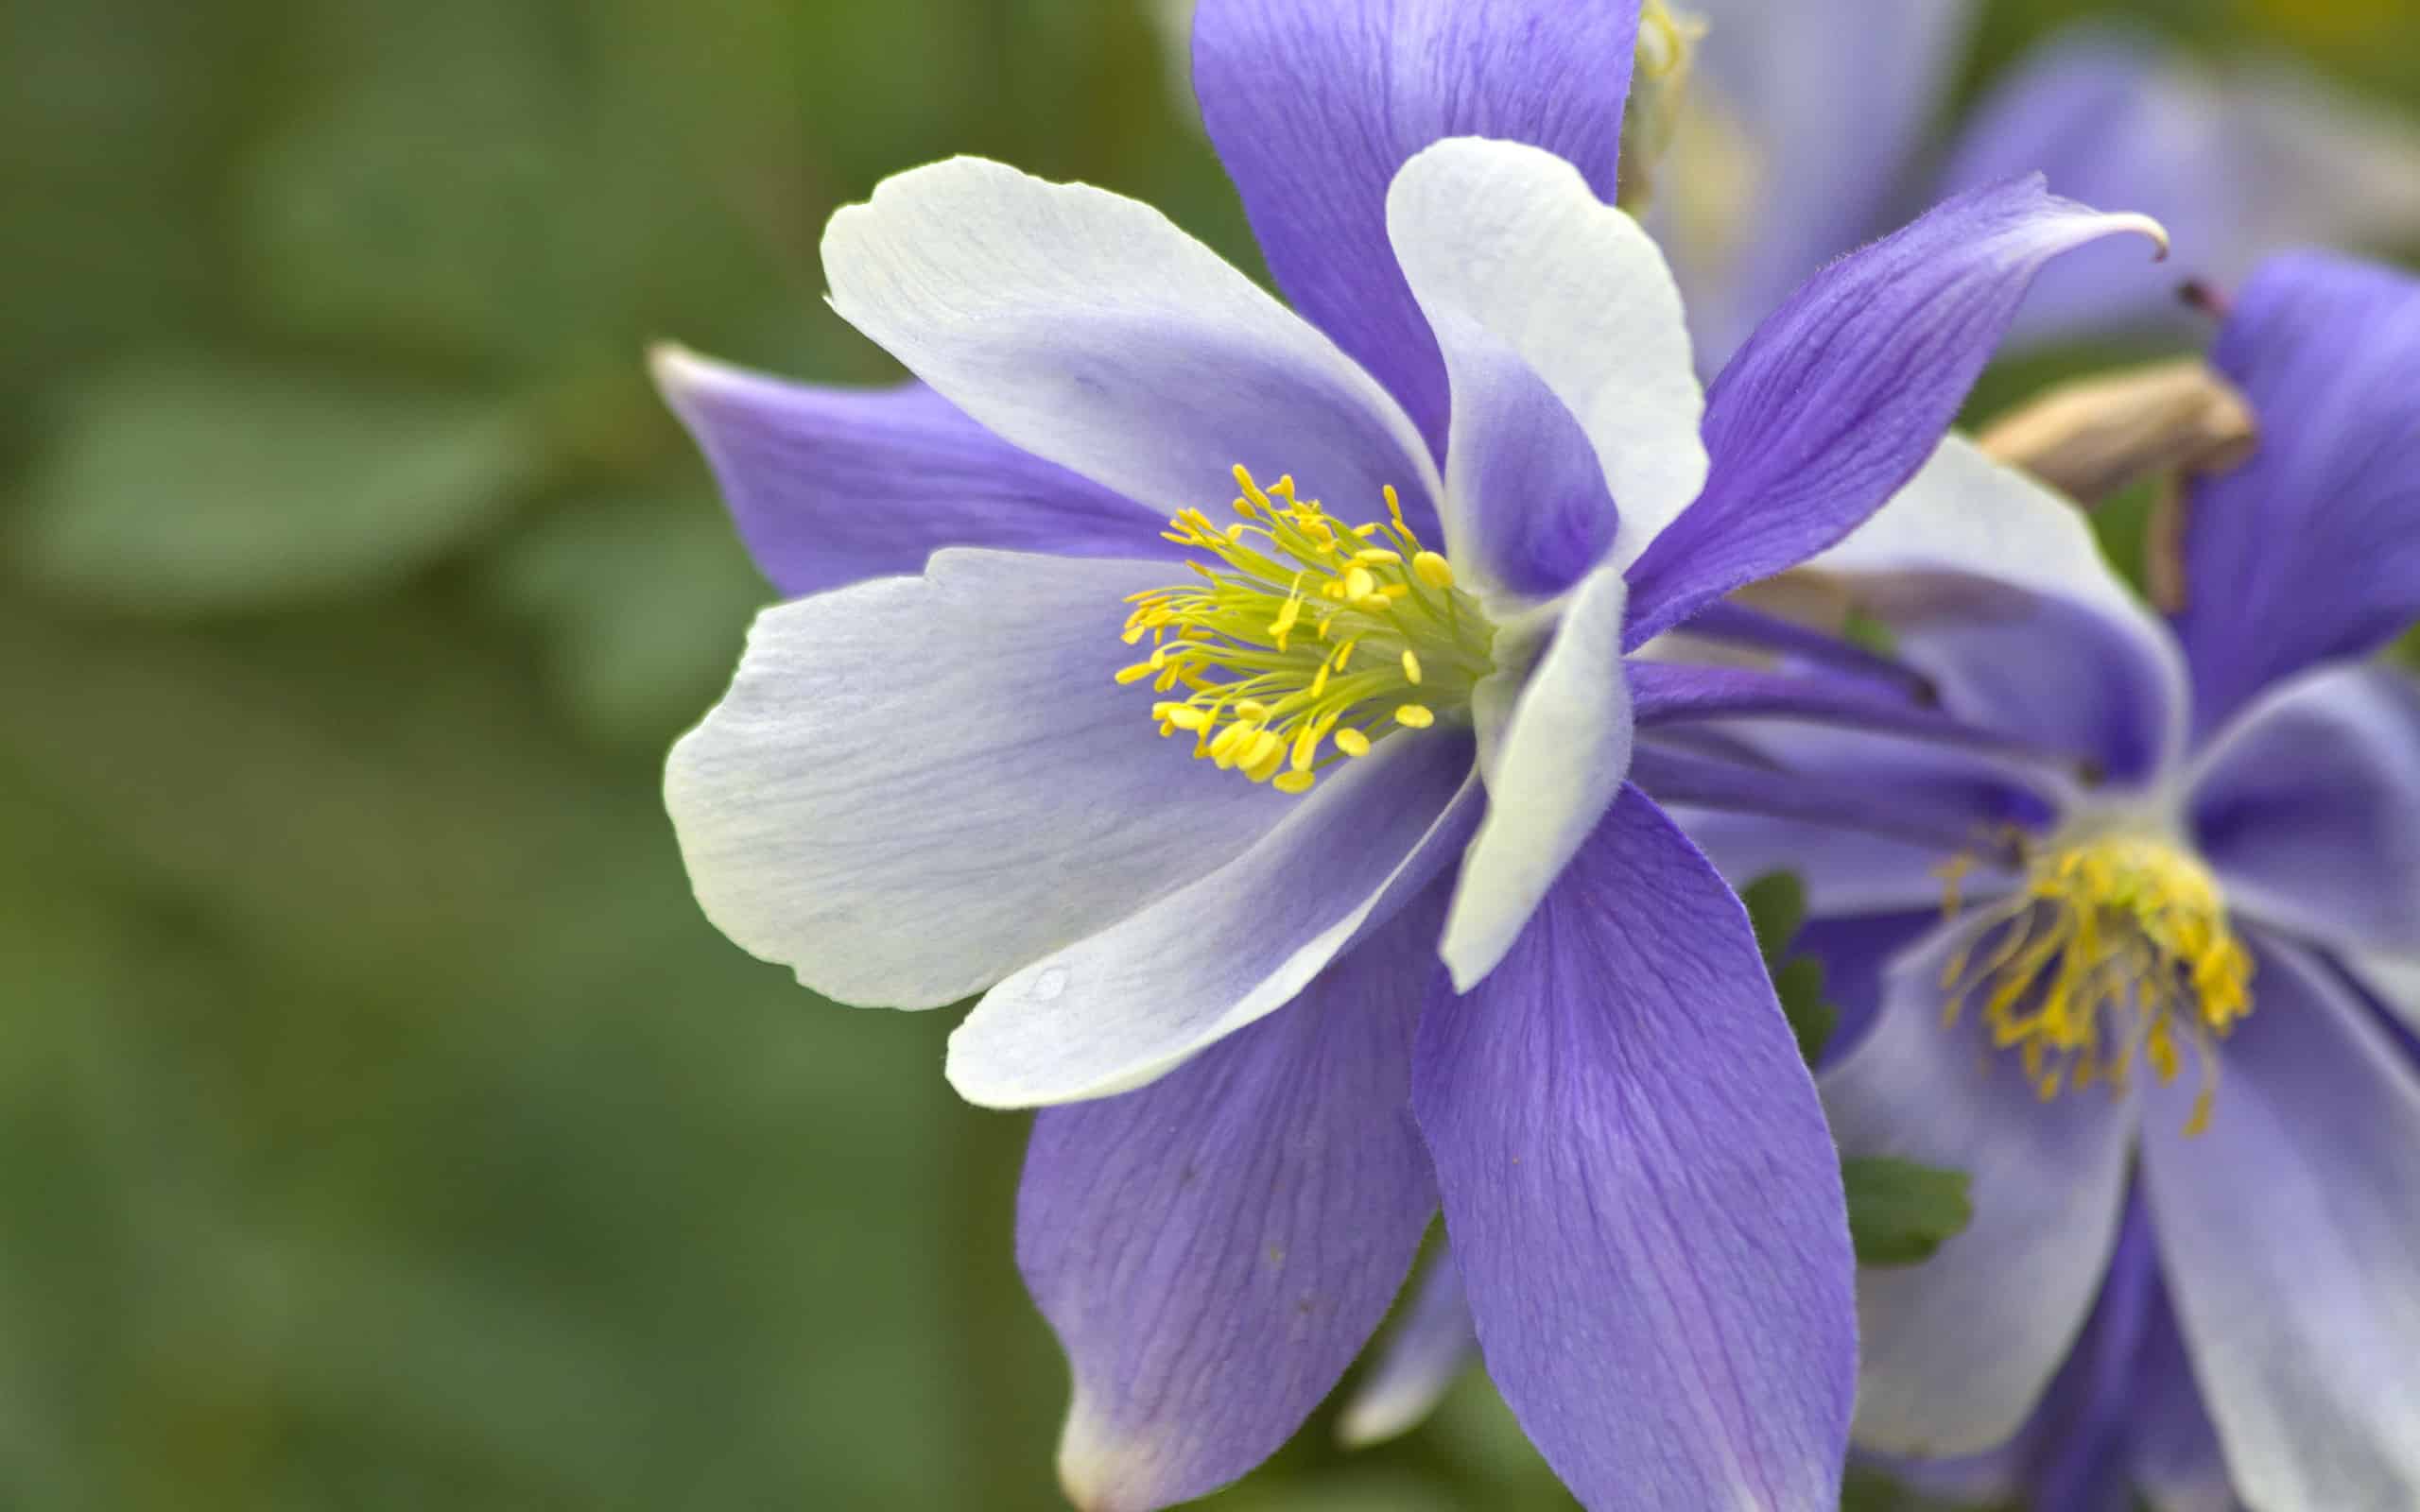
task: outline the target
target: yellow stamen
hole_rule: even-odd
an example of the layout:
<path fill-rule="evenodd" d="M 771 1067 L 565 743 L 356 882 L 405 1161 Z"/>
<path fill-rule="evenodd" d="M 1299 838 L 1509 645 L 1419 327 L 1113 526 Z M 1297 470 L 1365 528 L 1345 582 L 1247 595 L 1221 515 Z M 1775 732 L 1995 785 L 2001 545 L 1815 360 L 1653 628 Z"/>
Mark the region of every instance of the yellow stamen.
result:
<path fill-rule="evenodd" d="M 1302 496 L 1290 475 L 1264 489 L 1247 468 L 1235 469 L 1236 523 L 1219 527 L 1198 507 L 1177 512 L 1166 535 L 1197 555 L 1184 563 L 1192 580 L 1131 595 L 1121 639 L 1150 645 L 1149 659 L 1115 673 L 1121 685 L 1149 680 L 1164 697 L 1150 707 L 1155 729 L 1167 736 L 1182 730 L 1194 736 L 1194 755 L 1290 793 L 1306 791 L 1326 765 L 1368 754 L 1376 739 L 1403 730 L 1425 730 L 1466 713 L 1471 688 L 1493 670 L 1494 627 L 1476 600 L 1457 589 L 1446 558 L 1425 548 L 1403 515 L 1400 496 L 1387 490 L 1387 520 L 1359 526 L 1328 515 L 1319 500 Z M 1306 605 L 1314 633 L 1304 635 Z"/>
<path fill-rule="evenodd" d="M 1246 499 L 1261 510 L 1274 512 L 1274 507 L 1267 493 L 1260 488 L 1247 469 L 1238 463 L 1233 473 Z"/>
<path fill-rule="evenodd" d="M 2164 1084 L 2183 1070 L 2180 1038 L 2188 1039 L 2203 1079 L 2186 1132 L 2196 1135 L 2208 1125 L 2219 1074 L 2217 1045 L 2251 1009 L 2252 957 L 2230 930 L 2221 892 L 2206 867 L 2165 837 L 2109 831 L 2048 850 L 2031 863 L 2022 887 L 1991 906 L 1969 947 L 1954 955 L 1944 973 L 1947 1020 L 1954 1023 L 1970 1002 L 1979 1001 L 1982 1022 L 1996 1048 L 2017 1051 L 2024 1072 L 2046 1102 L 2066 1091 L 2105 1083 L 2114 1093 L 2124 1091 L 2138 1055 Z M 1944 868 L 1946 902 L 1955 913 L 1971 863 Z"/>

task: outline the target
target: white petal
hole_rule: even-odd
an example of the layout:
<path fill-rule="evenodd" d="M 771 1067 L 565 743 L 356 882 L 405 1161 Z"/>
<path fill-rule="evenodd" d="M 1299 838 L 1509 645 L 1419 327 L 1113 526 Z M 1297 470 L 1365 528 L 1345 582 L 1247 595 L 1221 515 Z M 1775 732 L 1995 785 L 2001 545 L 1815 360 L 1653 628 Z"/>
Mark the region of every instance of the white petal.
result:
<path fill-rule="evenodd" d="M 2151 708 L 2138 712 L 2150 771 L 2166 771 L 2183 748 L 2190 708 L 2185 666 L 2175 638 L 2110 569 L 2081 509 L 2027 474 L 1993 460 L 1962 436 L 1951 435 L 1910 484 L 1857 531 L 1808 564 L 1809 570 L 1858 578 L 1861 597 L 1880 596 L 1886 618 L 1920 627 L 1935 615 L 2020 623 L 2025 597 L 2073 606 L 2109 631 L 2096 645 L 2101 656 L 2122 659 L 2124 678 L 2109 684 L 2134 691 Z M 1964 684 L 1984 672 L 1969 654 L 1927 662 L 1921 644 L 1902 644 L 1902 656 L 1938 677 L 1954 707 Z M 2082 679 L 2083 667 L 2036 664 L 2000 668 L 2008 679 Z M 2006 606 L 1944 577 L 1968 579 L 2014 591 Z M 1996 701 L 2023 704 L 2021 696 Z"/>
<path fill-rule="evenodd" d="M 1435 324 L 1447 315 L 1474 323 L 1522 359 L 1578 420 L 1593 445 L 1621 518 L 1610 562 L 1624 567 L 1698 495 L 1710 467 L 1699 432 L 1704 405 L 1677 287 L 1658 248 L 1629 215 L 1596 198 L 1577 169 L 1545 150 L 1512 143 L 1463 138 L 1438 143 L 1411 159 L 1398 173 L 1389 196 L 1389 232 L 1410 287 Z M 1458 355 L 1450 342 L 1444 349 L 1450 369 Z M 1456 502 L 1446 505 L 1450 541 Z"/>
<path fill-rule="evenodd" d="M 2420 692 L 2399 672 L 2339 662 L 2272 687 L 2196 756 L 2190 809 L 2196 842 L 2221 881 L 2231 908 L 2290 934 L 2345 949 L 2420 956 Z"/>
<path fill-rule="evenodd" d="M 1471 746 L 1466 735 L 1441 730 L 1382 740 L 1370 755 L 1334 771 L 1253 849 L 1132 917 L 1014 973 L 987 994 L 950 1038 L 947 1074 L 961 1095 L 981 1106 L 1035 1107 L 1103 1097 L 1146 1085 L 1209 1045 L 1289 1003 L 1386 904 L 1397 904 L 1461 831 L 1457 797 L 1468 783 Z"/>
<path fill-rule="evenodd" d="M 1425 515 L 1436 491 L 1435 469 L 1413 425 L 1385 390 L 1328 339 L 1150 207 L 1089 186 L 1049 183 L 996 163 L 964 157 L 902 174 L 879 185 L 870 202 L 838 211 L 822 240 L 833 307 L 941 393 L 1009 442 L 1164 512 L 1218 506 L 1234 494 L 1231 468 L 1242 463 L 1267 479 L 1288 472 L 1350 521 L 1383 518 L 1382 486 L 1398 486 L 1411 509 Z"/>
<path fill-rule="evenodd" d="M 2221 1050 L 2225 1063 L 2206 1133 L 2184 1133 L 2198 1085 L 2187 1075 L 2147 1098 L 2143 1164 L 2163 1271 L 2233 1478 L 2245 1504 L 2271 1512 L 2400 1512 L 2420 1504 L 2420 1068 L 2313 955 L 2270 938 L 2260 942 L 2255 1010 Z"/>
<path fill-rule="evenodd" d="M 1856 1436 L 1860 1446 L 1893 1454 L 1945 1458 L 1993 1449 L 2015 1434 L 2060 1366 L 2092 1309 L 2117 1243 L 2135 1121 L 2134 1100 L 2115 1101 L 2100 1089 L 2042 1102 L 2013 1051 L 1995 1051 L 1972 1004 L 1957 1027 L 1944 1026 L 1942 975 L 1951 952 L 1975 938 L 1979 926 L 1967 921 L 1945 926 L 1889 968 L 1877 1017 L 1866 1037 L 1818 1079 L 1836 1139 L 1846 1155 L 1896 1157 L 1969 1174 L 1974 1222 L 1922 1265 L 1859 1271 L 1858 1295 L 1863 1353 Z"/>
<path fill-rule="evenodd" d="M 2354 952 L 2347 958 L 2354 975 L 2389 1011 L 2398 1016 L 2412 1034 L 2420 1036 L 2420 958 L 2373 952 Z"/>
<path fill-rule="evenodd" d="M 884 578 L 769 610 L 757 622 L 731 693 L 671 753 L 665 793 L 696 893 L 711 920 L 752 954 L 794 967 L 804 985 L 846 1002 L 925 1008 L 959 1001 L 1041 955 L 1092 934 L 1242 851 L 1289 807 L 1286 798 L 1214 770 L 1153 730 L 1149 685 L 1115 686 L 1112 673 L 1137 654 L 1119 641 L 1128 593 L 1170 582 L 1168 564 L 945 550 L 921 577 Z"/>
<path fill-rule="evenodd" d="M 1547 891 L 1618 794 L 1629 766 L 1634 722 L 1620 653 L 1628 588 L 1617 570 L 1608 565 L 1576 590 L 1534 671 L 1522 679 L 1517 669 L 1500 672 L 1481 684 L 1475 697 L 1487 783 L 1488 812 L 1464 858 L 1441 950 L 1459 991 L 1468 991 L 1504 958 Z"/>

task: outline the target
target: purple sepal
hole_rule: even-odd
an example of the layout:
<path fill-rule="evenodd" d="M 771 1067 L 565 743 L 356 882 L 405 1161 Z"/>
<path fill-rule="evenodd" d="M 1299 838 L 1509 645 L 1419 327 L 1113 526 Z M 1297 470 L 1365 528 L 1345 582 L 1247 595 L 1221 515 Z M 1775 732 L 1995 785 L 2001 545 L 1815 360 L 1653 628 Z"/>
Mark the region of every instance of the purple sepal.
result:
<path fill-rule="evenodd" d="M 1409 1066 L 1417 1005 L 1431 975 L 1443 898 L 1433 897 L 1335 963 L 1287 1008 L 1236 1033 L 1152 1086 L 1108 1100 L 1046 1109 L 1037 1116 L 1019 1199 L 1017 1263 L 1071 1359 L 1075 1394 L 1061 1448 L 1061 1478 L 1084 1512 L 1148 1512 L 1205 1494 L 1250 1470 L 1283 1443 L 1333 1387 L 1375 1329 L 1406 1277 L 1436 1205 L 1433 1178 L 1409 1104 Z"/>
<path fill-rule="evenodd" d="M 1618 146 L 1639 26 L 1639 0 L 1601 0 L 1581 7 L 1555 0 L 1201 0 L 1194 23 L 1194 79 L 1207 129 L 1241 197 L 1275 280 L 1293 304 L 1391 387 L 1441 455 L 1448 424 L 1448 387 L 1437 343 L 1398 266 L 1387 234 L 1386 196 L 1396 171 L 1420 149 L 1447 137 L 1478 136 L 1541 146 L 1579 166 L 1599 197 L 1611 203 L 1617 191 Z"/>
<path fill-rule="evenodd" d="M 1567 1486 L 1594 1512 L 1725 1506 L 1811 1507 L 1833 1504 L 1844 1454 L 1855 1358 L 1851 1270 L 1839 1171 L 1806 1073 L 1738 903 L 1708 864 L 1636 788 L 1625 789 L 1501 966 L 1466 997 L 1436 990 L 1422 1019 L 1414 1062 L 1414 1103 L 1437 1169 L 1448 1230 L 1489 1369 L 1509 1405 Z"/>
<path fill-rule="evenodd" d="M 2199 730 L 2213 731 L 2266 686 L 2321 661 L 2364 657 L 2420 617 L 2420 283 L 2405 273 L 2325 254 L 2306 253 L 2274 258 L 2242 289 L 2215 351 L 2215 364 L 2250 400 L 2263 432 L 2260 449 L 2249 465 L 2197 487 L 2190 497 L 2185 559 L 2187 604 L 2175 622 L 2191 662 Z"/>
<path fill-rule="evenodd" d="M 1762 324 L 1712 387 L 1703 429 L 1714 469 L 1703 494 L 1633 564 L 1632 646 L 1674 627 L 1732 590 L 1795 565 L 1840 540 L 1906 484 L 1930 456 L 2002 336 L 2035 273 L 2055 255 L 2128 230 L 2158 239 L 2157 226 L 2139 217 L 2107 215 L 2054 197 L 2034 175 L 1950 199 L 1898 232 L 1824 268 Z"/>

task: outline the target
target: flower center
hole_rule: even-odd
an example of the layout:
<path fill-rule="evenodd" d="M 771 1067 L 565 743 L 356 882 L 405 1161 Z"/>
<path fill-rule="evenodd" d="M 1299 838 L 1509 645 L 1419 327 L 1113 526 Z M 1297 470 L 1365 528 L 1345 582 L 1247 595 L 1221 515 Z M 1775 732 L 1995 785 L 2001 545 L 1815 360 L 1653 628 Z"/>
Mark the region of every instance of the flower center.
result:
<path fill-rule="evenodd" d="M 1385 490 L 1389 522 L 1352 527 L 1327 515 L 1318 500 L 1299 500 L 1290 476 L 1263 489 L 1238 465 L 1237 522 L 1220 529 L 1199 508 L 1179 513 L 1164 537 L 1211 558 L 1185 563 L 1202 581 L 1133 594 L 1123 638 L 1130 646 L 1150 637 L 1151 655 L 1116 674 L 1119 683 L 1151 682 L 1154 692 L 1187 696 L 1155 702 L 1150 712 L 1163 737 L 1193 736 L 1195 756 L 1294 795 L 1305 792 L 1334 761 L 1359 757 L 1396 730 L 1426 729 L 1467 709 L 1473 686 L 1491 672 L 1495 628 L 1473 597 L 1458 589 L 1447 558 L 1425 548 L 1404 521 L 1395 490 Z"/>
<path fill-rule="evenodd" d="M 2105 1081 L 2115 1092 L 2126 1087 L 2138 1053 L 2165 1084 L 2182 1069 L 2182 1040 L 2191 1043 L 2203 1081 L 2186 1132 L 2196 1135 L 2207 1127 L 2219 1075 L 2215 1045 L 2250 1009 L 2251 957 L 2228 928 L 2222 896 L 2210 872 L 2185 850 L 2162 838 L 2119 831 L 2051 850 L 2033 860 L 2024 887 L 1993 906 L 1990 923 L 1945 968 L 1946 1017 L 1953 1024 L 1970 1000 L 1977 1002 L 1996 1048 L 2017 1050 L 2043 1100 Z M 1952 868 L 1947 902 L 1957 912 L 1960 868 Z"/>

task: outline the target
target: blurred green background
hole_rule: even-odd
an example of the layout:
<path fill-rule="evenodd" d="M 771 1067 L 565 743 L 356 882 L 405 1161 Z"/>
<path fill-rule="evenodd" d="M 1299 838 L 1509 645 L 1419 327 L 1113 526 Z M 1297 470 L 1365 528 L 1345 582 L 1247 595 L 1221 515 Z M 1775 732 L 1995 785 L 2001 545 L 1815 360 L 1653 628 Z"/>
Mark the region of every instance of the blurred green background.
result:
<path fill-rule="evenodd" d="M 1011 1270 L 1008 1231 L 1023 1121 L 959 1107 L 939 1075 L 946 1016 L 834 1009 L 721 941 L 692 907 L 655 788 L 662 750 L 717 694 L 765 589 L 728 533 L 700 464 L 644 383 L 641 351 L 654 337 L 827 381 L 883 379 L 885 361 L 820 304 L 820 223 L 890 170 L 966 149 L 1150 199 L 1235 256 L 1251 254 L 1218 166 L 1168 96 L 1167 60 L 1134 0 L 4 0 L 0 13 L 0 1505 L 31 1508 L 1048 1508 L 1062 1367 Z M 1568 1505 L 1476 1381 L 1420 1435 L 1356 1460 L 1328 1450 L 1324 1422 L 1219 1506 L 1417 1512 Z M 2383 98 L 2414 97 L 2420 60 L 2407 0 L 2173 0 L 2133 7 L 2198 47 L 2290 44 Z M 1968 91 L 2023 45 L 2084 6 L 2022 0 L 1992 8 Z"/>

